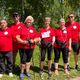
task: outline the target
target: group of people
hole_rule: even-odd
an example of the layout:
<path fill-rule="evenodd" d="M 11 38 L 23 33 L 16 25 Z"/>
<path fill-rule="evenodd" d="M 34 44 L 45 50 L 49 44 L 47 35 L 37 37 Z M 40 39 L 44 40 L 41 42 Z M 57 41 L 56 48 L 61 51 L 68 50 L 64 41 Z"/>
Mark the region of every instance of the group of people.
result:
<path fill-rule="evenodd" d="M 24 70 L 27 77 L 30 77 L 30 71 L 31 61 L 30 63 L 35 47 L 35 46 L 37 42 L 40 46 L 40 74 L 42 75 L 44 71 L 44 64 L 46 52 L 47 52 L 48 66 L 48 74 L 51 75 L 51 67 L 52 61 L 51 63 L 52 52 L 54 49 L 54 72 L 57 76 L 59 74 L 58 69 L 58 65 L 60 57 L 61 52 L 62 52 L 62 56 L 64 65 L 64 70 L 65 74 L 69 74 L 70 69 L 69 64 L 70 64 L 70 60 L 71 48 L 72 48 L 74 53 L 74 57 L 75 69 L 78 70 L 78 62 L 79 46 L 80 28 L 80 24 L 73 19 L 75 19 L 75 15 L 73 13 L 69 14 L 68 18 L 69 20 L 70 21 L 66 22 L 65 21 L 62 17 L 59 21 L 59 27 L 55 29 L 52 27 L 50 25 L 51 18 L 49 17 L 45 17 L 44 20 L 44 24 L 43 22 L 44 27 L 40 28 L 38 33 L 33 24 L 34 22 L 34 20 L 32 16 L 28 16 L 25 20 L 25 23 L 23 23 L 20 21 L 20 17 L 19 13 L 15 12 L 14 13 L 13 15 L 14 23 L 9 26 L 11 27 L 8 27 L 7 22 L 5 19 L 0 20 L 0 53 L 0 78 L 1 78 L 6 70 L 9 74 L 10 77 L 13 77 L 12 69 L 13 70 L 15 66 L 16 56 L 19 50 L 20 56 L 20 70 L 21 68 L 20 74 L 19 76 L 20 80 L 23 80 L 24 78 Z M 7 66 L 5 69 L 5 64 L 7 64 Z"/>

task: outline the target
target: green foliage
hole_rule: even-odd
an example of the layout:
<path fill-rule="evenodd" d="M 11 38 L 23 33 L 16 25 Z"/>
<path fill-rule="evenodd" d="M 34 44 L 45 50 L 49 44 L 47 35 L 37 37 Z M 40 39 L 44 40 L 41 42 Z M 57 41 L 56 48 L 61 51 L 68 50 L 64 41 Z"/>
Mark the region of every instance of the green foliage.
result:
<path fill-rule="evenodd" d="M 48 16 L 52 18 L 51 25 L 51 26 L 56 27 L 58 26 L 57 23 L 59 20 L 59 19 L 63 17 L 67 20 L 67 17 L 70 12 L 74 11 L 76 13 L 77 17 L 76 16 L 77 20 L 79 20 L 78 18 L 80 14 L 80 0 L 46 0 L 48 1 L 44 0 L 14 0 L 16 1 L 12 0 L 0 0 L 0 18 L 7 16 L 6 17 L 9 23 L 13 22 L 12 21 L 12 14 L 14 11 L 18 11 L 21 15 L 22 18 L 21 18 L 24 23 L 24 20 L 28 15 L 32 15 L 35 19 L 35 25 L 39 27 L 40 26 L 42 26 L 43 20 L 45 16 Z"/>

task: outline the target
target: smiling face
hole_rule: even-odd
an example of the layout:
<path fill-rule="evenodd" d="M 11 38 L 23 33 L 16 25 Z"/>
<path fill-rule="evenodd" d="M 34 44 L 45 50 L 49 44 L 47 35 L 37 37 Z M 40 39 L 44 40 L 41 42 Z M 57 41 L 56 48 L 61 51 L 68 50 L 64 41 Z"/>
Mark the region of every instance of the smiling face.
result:
<path fill-rule="evenodd" d="M 27 16 L 26 20 L 25 18 L 25 23 L 27 27 L 29 27 L 33 25 L 34 20 L 32 16 Z"/>
<path fill-rule="evenodd" d="M 1 28 L 4 29 L 8 26 L 7 25 L 6 19 L 5 21 L 4 19 L 0 21 Z"/>
<path fill-rule="evenodd" d="M 70 23 L 74 22 L 75 17 L 74 14 L 71 14 L 68 16 L 69 22 L 72 22 Z"/>
<path fill-rule="evenodd" d="M 60 23 L 59 21 L 60 28 L 64 28 L 65 26 L 65 20 L 64 19 L 60 19 Z"/>
<path fill-rule="evenodd" d="M 45 27 L 49 27 L 50 25 L 50 20 L 52 20 L 48 17 L 46 17 L 44 23 Z"/>
<path fill-rule="evenodd" d="M 20 20 L 20 16 L 18 15 L 13 15 L 14 21 L 17 22 Z"/>
<path fill-rule="evenodd" d="M 32 20 L 31 19 L 27 19 L 26 22 L 26 26 L 29 27 L 32 25 Z"/>

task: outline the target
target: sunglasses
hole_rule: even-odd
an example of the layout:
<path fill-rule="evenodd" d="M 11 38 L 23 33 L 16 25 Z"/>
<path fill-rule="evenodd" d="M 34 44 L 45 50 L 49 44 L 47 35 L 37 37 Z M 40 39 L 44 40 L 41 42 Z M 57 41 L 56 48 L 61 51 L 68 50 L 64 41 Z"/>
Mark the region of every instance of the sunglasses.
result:
<path fill-rule="evenodd" d="M 13 15 L 14 18 L 19 16 L 17 15 Z"/>
<path fill-rule="evenodd" d="M 67 18 L 73 18 L 75 16 L 70 16 Z"/>

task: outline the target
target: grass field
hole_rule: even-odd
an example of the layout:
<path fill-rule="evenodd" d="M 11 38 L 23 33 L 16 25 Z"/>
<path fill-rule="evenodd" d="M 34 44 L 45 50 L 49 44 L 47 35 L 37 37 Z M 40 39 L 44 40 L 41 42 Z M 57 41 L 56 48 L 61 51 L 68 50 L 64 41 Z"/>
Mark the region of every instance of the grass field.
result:
<path fill-rule="evenodd" d="M 71 67 L 71 70 L 69 75 L 66 75 L 64 74 L 64 70 L 63 70 L 63 61 L 62 61 L 62 58 L 61 57 L 59 62 L 59 75 L 57 76 L 54 74 L 54 71 L 53 71 L 53 64 L 52 64 L 52 75 L 51 77 L 50 80 L 70 80 L 70 78 L 74 78 L 80 76 L 80 71 L 76 71 L 76 70 L 74 70 L 74 59 L 73 59 L 73 53 L 71 55 L 70 67 Z M 39 65 L 40 65 L 40 52 L 39 52 L 39 48 L 38 47 L 36 47 L 33 56 L 32 66 L 31 67 L 30 73 L 31 73 L 31 79 L 30 80 L 40 80 L 40 75 L 39 75 Z M 19 72 L 21 72 L 19 70 L 16 69 L 15 71 L 14 76 L 13 78 L 11 78 L 8 75 L 4 74 L 3 78 L 0 79 L 0 80 L 19 80 Z M 48 74 L 47 74 L 47 58 L 45 59 L 45 66 L 44 66 L 44 75 L 43 75 L 43 80 L 49 80 L 48 78 Z M 20 66 L 20 57 L 19 57 L 19 54 L 17 55 L 17 58 L 16 58 L 16 65 Z M 54 59 L 54 53 L 52 53 L 52 63 Z M 24 77 L 24 80 L 28 80 L 26 76 Z M 80 64 L 80 55 L 79 55 L 79 64 Z M 34 74 L 35 74 L 35 79 L 34 79 Z M 33 63 L 34 62 L 34 64 Z M 34 66 L 33 66 L 34 65 Z"/>

